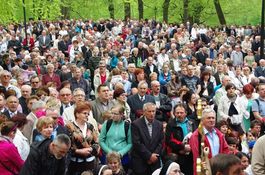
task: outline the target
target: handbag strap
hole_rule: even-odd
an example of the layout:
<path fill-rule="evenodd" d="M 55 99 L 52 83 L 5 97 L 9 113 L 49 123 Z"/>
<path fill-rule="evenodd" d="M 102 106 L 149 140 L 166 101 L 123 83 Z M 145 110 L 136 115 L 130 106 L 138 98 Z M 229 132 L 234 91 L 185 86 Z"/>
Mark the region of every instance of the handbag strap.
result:
<path fill-rule="evenodd" d="M 2 161 L 0 159 L 0 162 L 4 167 L 6 169 L 14 175 L 18 175 L 16 173 L 4 165 Z"/>

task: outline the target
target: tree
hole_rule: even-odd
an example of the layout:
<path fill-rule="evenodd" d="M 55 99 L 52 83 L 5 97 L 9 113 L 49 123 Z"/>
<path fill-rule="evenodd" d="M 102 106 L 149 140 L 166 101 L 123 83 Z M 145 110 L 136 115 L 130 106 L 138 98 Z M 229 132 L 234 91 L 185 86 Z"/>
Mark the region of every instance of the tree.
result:
<path fill-rule="evenodd" d="M 215 7 L 218 17 L 220 24 L 226 24 L 226 21 L 221 7 L 220 2 L 219 0 L 214 0 L 214 3 Z"/>
<path fill-rule="evenodd" d="M 143 19 L 143 1 L 142 0 L 138 0 L 138 4 L 139 16 L 139 20 L 142 19 Z"/>
<path fill-rule="evenodd" d="M 109 0 L 109 7 L 108 7 L 110 14 L 110 18 L 114 18 L 114 7 L 113 0 Z"/>
<path fill-rule="evenodd" d="M 168 10 L 170 2 L 170 0 L 165 0 L 163 4 L 163 21 L 166 21 L 167 24 L 168 21 Z"/>
<path fill-rule="evenodd" d="M 129 19 L 131 15 L 130 6 L 130 1 L 129 0 L 125 0 L 124 3 L 124 9 L 125 19 L 124 17 L 125 21 L 128 17 Z"/>

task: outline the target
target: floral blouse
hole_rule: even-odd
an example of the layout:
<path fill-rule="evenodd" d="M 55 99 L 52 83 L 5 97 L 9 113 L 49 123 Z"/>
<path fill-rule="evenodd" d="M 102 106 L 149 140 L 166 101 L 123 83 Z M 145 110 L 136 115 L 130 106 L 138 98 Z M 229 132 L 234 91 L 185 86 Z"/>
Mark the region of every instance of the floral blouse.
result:
<path fill-rule="evenodd" d="M 87 129 L 85 139 L 83 136 L 82 130 L 73 122 L 70 123 L 66 124 L 66 126 L 69 130 L 69 133 L 71 141 L 71 148 L 74 156 L 78 156 L 74 154 L 74 153 L 76 149 L 88 148 L 92 147 L 93 148 L 92 155 L 96 155 L 97 153 L 98 147 L 99 149 L 98 138 L 99 134 L 96 132 L 93 125 L 89 123 L 85 123 L 87 124 Z"/>

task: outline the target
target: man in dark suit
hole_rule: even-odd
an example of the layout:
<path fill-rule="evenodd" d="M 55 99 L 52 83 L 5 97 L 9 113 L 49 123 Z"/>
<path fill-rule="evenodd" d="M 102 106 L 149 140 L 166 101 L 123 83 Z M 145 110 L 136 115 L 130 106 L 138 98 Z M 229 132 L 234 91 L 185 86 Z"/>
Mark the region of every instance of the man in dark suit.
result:
<path fill-rule="evenodd" d="M 43 30 L 42 33 L 43 34 L 39 36 L 39 47 L 40 51 L 43 51 L 41 52 L 48 50 L 50 47 L 50 42 L 51 44 L 50 37 L 46 35 L 46 30 Z"/>
<path fill-rule="evenodd" d="M 203 47 L 201 52 L 197 52 L 195 56 L 197 59 L 199 64 L 200 63 L 202 64 L 205 65 L 205 61 L 207 57 L 208 59 L 208 53 L 207 55 L 208 49 L 205 47 Z"/>
<path fill-rule="evenodd" d="M 133 147 L 131 155 L 131 168 L 133 172 L 133 175 L 151 175 L 154 171 L 160 167 L 159 155 L 162 149 L 164 140 L 163 133 L 163 127 L 162 123 L 156 120 L 155 117 L 156 109 L 156 105 L 152 103 L 145 103 L 143 107 L 144 115 L 143 117 L 139 119 L 134 121 L 131 126 L 131 131 L 132 137 Z"/>
<path fill-rule="evenodd" d="M 207 66 L 211 67 L 211 64 L 212 60 L 210 58 L 206 58 L 205 61 L 204 65 L 201 67 L 201 72 L 203 72 Z M 211 73 L 212 73 L 212 72 L 211 71 Z"/>
<path fill-rule="evenodd" d="M 32 55 L 33 63 L 33 70 L 38 74 L 42 74 L 42 75 L 46 74 L 46 70 L 44 66 L 42 65 L 40 65 L 40 60 L 36 55 L 36 57 L 33 55 Z M 32 54 L 36 54 L 37 53 L 32 53 Z"/>
<path fill-rule="evenodd" d="M 89 48 L 89 41 L 87 40 L 85 40 L 84 44 L 81 48 L 83 54 L 83 58 L 85 58 L 86 52 Z"/>
<path fill-rule="evenodd" d="M 65 81 L 73 77 L 74 71 L 76 68 L 76 64 L 75 63 L 71 63 L 70 66 L 70 72 L 66 73 L 67 74 L 62 74 L 61 77 L 61 82 Z"/>
<path fill-rule="evenodd" d="M 21 93 L 22 95 L 19 99 L 19 104 L 21 105 L 23 113 L 26 115 L 28 115 L 30 112 L 29 107 L 28 109 L 27 103 L 26 101 L 29 96 L 30 96 L 31 92 L 31 86 L 27 85 L 23 85 L 21 88 Z"/>
<path fill-rule="evenodd" d="M 150 102 L 156 104 L 154 96 L 146 95 L 148 87 L 148 84 L 145 82 L 140 82 L 138 85 L 138 93 L 134 95 L 128 97 L 127 102 L 129 105 L 131 109 L 131 111 L 130 115 L 131 121 L 134 121 L 135 119 L 135 112 L 140 109 L 141 110 L 143 109 L 143 105 L 148 102 Z"/>
<path fill-rule="evenodd" d="M 8 71 L 11 72 L 12 67 L 14 67 L 15 66 L 11 59 L 8 57 L 8 54 L 7 55 L 7 57 L 3 57 L 4 62 L 5 63 L 1 65 L 3 69 Z"/>
<path fill-rule="evenodd" d="M 49 35 L 52 47 L 54 43 L 54 41 L 58 38 L 58 34 L 56 32 L 55 34 L 55 29 L 53 28 L 52 27 L 51 33 Z"/>
<path fill-rule="evenodd" d="M 72 93 L 70 89 L 68 88 L 64 88 L 60 90 L 60 97 L 61 103 L 60 114 L 62 115 L 64 110 L 69 107 L 73 105 L 75 103 L 71 101 L 72 97 Z"/>
<path fill-rule="evenodd" d="M 68 50 L 68 47 L 71 43 L 70 39 L 69 41 L 69 37 L 67 34 L 62 36 L 62 41 L 59 41 L 58 44 L 58 50 L 63 52 L 66 58 L 67 57 L 69 56 Z"/>
<path fill-rule="evenodd" d="M 140 35 L 140 30 L 138 26 L 137 27 L 137 23 L 136 22 L 133 26 L 132 31 L 132 33 L 135 37 L 135 39 L 138 39 Z"/>
<path fill-rule="evenodd" d="M 164 94 L 160 93 L 160 83 L 157 81 L 153 81 L 151 82 L 151 86 L 152 92 L 149 94 L 154 97 L 156 101 L 156 119 L 160 121 L 165 121 L 167 122 L 169 118 L 169 115 L 166 113 L 169 113 L 172 109 L 172 105 L 168 96 Z"/>
<path fill-rule="evenodd" d="M 111 30 L 114 26 L 113 19 L 110 19 L 109 23 L 107 23 L 106 27 L 107 27 L 110 32 Z"/>
<path fill-rule="evenodd" d="M 149 75 L 154 72 L 158 74 L 157 75 L 158 77 L 159 73 L 157 66 L 153 64 L 153 58 L 152 57 L 148 57 L 147 59 L 147 63 L 145 67 L 144 68 L 144 72 L 148 77 L 146 78 L 150 80 Z"/>
<path fill-rule="evenodd" d="M 19 101 L 17 97 L 15 96 L 9 96 L 7 99 L 7 103 L 8 111 L 3 112 L 2 114 L 4 114 L 8 119 L 9 120 L 15 115 L 19 113 L 21 113 L 17 111 L 17 109 L 19 105 Z"/>
<path fill-rule="evenodd" d="M 14 35 L 13 34 L 11 40 L 8 41 L 8 42 L 7 48 L 10 49 L 14 49 L 12 50 L 16 52 L 16 55 L 18 55 L 21 49 L 21 44 L 17 39 L 16 41 L 16 36 Z"/>
<path fill-rule="evenodd" d="M 222 79 L 224 75 L 229 75 L 226 73 L 224 73 L 224 68 L 222 64 L 219 64 L 217 67 L 217 73 L 216 73 L 213 75 L 216 81 L 216 84 L 217 86 L 221 84 Z"/>
<path fill-rule="evenodd" d="M 265 77 L 265 60 L 263 59 L 262 58 L 259 62 L 260 66 L 259 65 L 256 69 L 255 67 L 255 71 L 254 75 L 259 78 L 260 77 Z"/>

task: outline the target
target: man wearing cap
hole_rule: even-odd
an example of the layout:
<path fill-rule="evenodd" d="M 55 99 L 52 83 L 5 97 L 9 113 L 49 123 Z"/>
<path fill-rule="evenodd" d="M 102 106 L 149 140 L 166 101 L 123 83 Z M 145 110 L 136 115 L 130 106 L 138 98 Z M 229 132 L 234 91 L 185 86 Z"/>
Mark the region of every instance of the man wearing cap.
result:
<path fill-rule="evenodd" d="M 69 56 L 68 50 L 68 47 L 71 43 L 68 38 L 69 38 L 67 33 L 66 35 L 64 35 L 63 34 L 62 39 L 59 43 L 58 41 L 58 48 L 60 52 L 61 50 L 64 54 L 66 58 L 67 57 Z"/>
<path fill-rule="evenodd" d="M 43 30 L 42 33 L 43 34 L 39 36 L 39 45 L 40 51 L 44 52 L 45 51 L 49 49 L 51 41 L 50 42 L 50 37 L 46 35 L 46 30 Z"/>
<path fill-rule="evenodd" d="M 12 50 L 15 51 L 17 55 L 19 54 L 21 47 L 21 45 L 19 41 L 17 39 L 16 41 L 16 36 L 14 35 L 12 35 L 12 39 L 9 41 L 8 42 L 8 46 L 7 47 L 10 51 L 10 49 L 14 49 Z"/>

